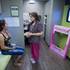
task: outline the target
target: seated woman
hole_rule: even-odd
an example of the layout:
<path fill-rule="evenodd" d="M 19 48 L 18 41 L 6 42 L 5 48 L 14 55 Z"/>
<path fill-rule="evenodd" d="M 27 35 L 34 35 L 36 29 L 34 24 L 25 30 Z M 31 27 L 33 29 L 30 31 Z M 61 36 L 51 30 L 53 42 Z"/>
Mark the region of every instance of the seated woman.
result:
<path fill-rule="evenodd" d="M 0 50 L 2 54 L 6 55 L 23 55 L 24 53 L 24 48 L 20 47 L 17 47 L 13 48 L 15 47 L 10 47 L 11 45 L 9 41 L 11 37 L 7 30 L 7 25 L 5 21 L 6 20 L 0 20 Z M 19 57 L 15 60 L 19 59 L 20 56 Z"/>
<path fill-rule="evenodd" d="M 2 29 L 3 25 L 4 26 L 2 22 L 6 22 L 4 20 L 0 20 L 0 30 L 2 30 L 0 33 L 0 35 L 4 36 L 3 37 L 0 36 L 2 39 L 4 37 L 4 42 L 5 46 L 12 47 L 11 43 L 10 42 L 11 36 L 9 32 L 7 30 L 7 24 L 5 24 L 5 26 L 3 30 Z"/>

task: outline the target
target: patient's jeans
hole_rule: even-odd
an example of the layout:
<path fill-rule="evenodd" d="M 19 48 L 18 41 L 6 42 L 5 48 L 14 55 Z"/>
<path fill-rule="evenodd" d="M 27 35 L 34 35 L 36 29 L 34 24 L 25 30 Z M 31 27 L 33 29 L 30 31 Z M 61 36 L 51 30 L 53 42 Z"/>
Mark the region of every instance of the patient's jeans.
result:
<path fill-rule="evenodd" d="M 17 47 L 12 50 L 2 50 L 2 54 L 5 55 L 23 55 L 24 53 L 24 48 L 22 47 Z"/>

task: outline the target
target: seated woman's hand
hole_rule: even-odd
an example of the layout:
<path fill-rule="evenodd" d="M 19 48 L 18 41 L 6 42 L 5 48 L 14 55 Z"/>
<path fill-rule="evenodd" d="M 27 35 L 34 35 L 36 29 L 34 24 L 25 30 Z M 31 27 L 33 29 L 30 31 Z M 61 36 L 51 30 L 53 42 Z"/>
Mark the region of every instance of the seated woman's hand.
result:
<path fill-rule="evenodd" d="M 12 47 L 12 49 L 15 49 L 17 47 Z"/>

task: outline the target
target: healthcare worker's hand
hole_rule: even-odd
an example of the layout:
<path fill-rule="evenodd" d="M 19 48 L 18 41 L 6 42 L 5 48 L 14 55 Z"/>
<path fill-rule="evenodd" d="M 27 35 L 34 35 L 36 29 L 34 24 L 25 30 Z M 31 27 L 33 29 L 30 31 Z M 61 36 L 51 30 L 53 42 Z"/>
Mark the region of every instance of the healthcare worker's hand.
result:
<path fill-rule="evenodd" d="M 32 36 L 32 33 L 31 32 L 27 32 L 23 34 L 25 35 L 24 36 L 28 37 Z"/>
<path fill-rule="evenodd" d="M 29 32 L 28 31 L 28 35 L 29 37 L 33 35 L 33 33 Z"/>

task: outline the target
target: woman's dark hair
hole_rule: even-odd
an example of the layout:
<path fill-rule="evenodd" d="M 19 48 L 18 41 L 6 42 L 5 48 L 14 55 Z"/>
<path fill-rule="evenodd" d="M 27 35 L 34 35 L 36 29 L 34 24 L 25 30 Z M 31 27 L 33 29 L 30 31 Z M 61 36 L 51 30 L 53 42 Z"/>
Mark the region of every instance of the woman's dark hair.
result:
<path fill-rule="evenodd" d="M 5 20 L 0 20 L 0 32 L 4 29 L 6 22 L 5 24 Z"/>
<path fill-rule="evenodd" d="M 39 17 L 37 13 L 35 12 L 29 13 L 29 15 L 33 17 L 34 17 L 36 21 L 39 21 Z"/>

